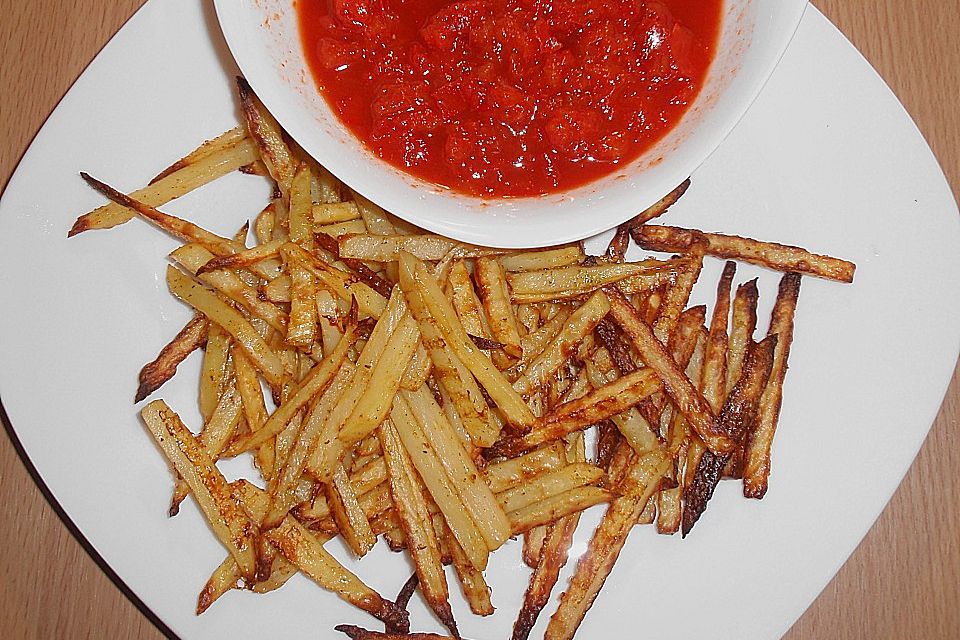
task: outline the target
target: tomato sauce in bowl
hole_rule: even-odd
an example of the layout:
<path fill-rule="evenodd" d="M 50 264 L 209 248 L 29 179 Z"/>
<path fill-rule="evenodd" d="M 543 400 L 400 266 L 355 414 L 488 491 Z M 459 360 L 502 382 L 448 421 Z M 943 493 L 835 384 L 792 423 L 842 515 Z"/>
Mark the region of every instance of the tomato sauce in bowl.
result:
<path fill-rule="evenodd" d="M 700 90 L 715 51 L 724 0 L 460 0 L 296 0 L 305 58 L 322 95 L 346 127 L 379 158 L 417 177 L 461 193 L 484 197 L 523 197 L 568 190 L 596 180 L 639 157 L 677 124 Z"/>

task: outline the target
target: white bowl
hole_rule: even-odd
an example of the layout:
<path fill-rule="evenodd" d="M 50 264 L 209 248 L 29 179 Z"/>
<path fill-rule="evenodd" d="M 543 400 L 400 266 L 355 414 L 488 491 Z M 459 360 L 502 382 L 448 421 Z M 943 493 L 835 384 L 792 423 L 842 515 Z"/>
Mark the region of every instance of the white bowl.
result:
<path fill-rule="evenodd" d="M 428 230 L 463 241 L 490 246 L 518 248 L 550 245 L 585 238 L 613 227 L 648 207 L 689 176 L 721 143 L 755 100 L 789 43 L 800 20 L 808 0 L 726 0 L 717 54 L 700 94 L 677 126 L 649 151 L 630 164 L 601 179 L 570 191 L 530 198 L 485 199 L 454 193 L 408 175 L 372 155 L 338 120 L 319 93 L 304 59 L 293 0 L 215 0 L 217 15 L 228 44 L 242 72 L 265 105 L 297 143 L 345 183 L 399 217 Z"/>

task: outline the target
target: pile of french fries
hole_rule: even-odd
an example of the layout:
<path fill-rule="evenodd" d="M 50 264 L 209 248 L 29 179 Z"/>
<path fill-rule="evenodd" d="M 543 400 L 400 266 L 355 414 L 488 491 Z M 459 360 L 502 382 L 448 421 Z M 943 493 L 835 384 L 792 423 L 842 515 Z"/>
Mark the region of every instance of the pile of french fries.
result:
<path fill-rule="evenodd" d="M 142 420 L 173 468 L 172 516 L 191 494 L 228 553 L 199 593 L 198 614 L 233 588 L 272 592 L 299 572 L 385 623 L 385 632 L 339 626 L 351 639 L 441 638 L 432 634 L 410 634 L 406 602 L 416 588 L 452 637 L 459 638 L 444 567 L 451 563 L 470 608 L 477 616 L 494 613 L 484 574 L 491 554 L 515 536 L 523 536 L 523 558 L 533 571 L 514 629 L 513 640 L 525 640 L 551 597 L 584 509 L 603 504 L 606 511 L 545 630 L 546 639 L 571 639 L 601 589 L 634 525 L 654 523 L 660 534 L 690 533 L 722 478 L 740 479 L 745 497 L 762 498 L 767 487 L 801 274 L 851 283 L 855 265 L 794 247 L 649 223 L 681 197 L 689 181 L 616 231 L 605 256 L 587 256 L 579 243 L 533 251 L 509 251 L 468 245 L 413 228 L 347 188 L 291 142 L 245 83 L 238 80 L 244 125 L 200 146 L 140 190 L 126 195 L 85 174 L 84 178 L 112 202 L 78 218 L 69 235 L 116 226 L 138 216 L 182 241 L 165 272 L 170 291 L 196 313 L 141 374 L 136 402 L 157 391 L 192 351 L 203 351 L 198 401 L 204 424 L 192 431 L 162 399 L 142 407 Z M 237 170 L 272 179 L 274 196 L 249 228 L 225 238 L 156 208 L 206 183 Z M 408 552 L 417 571 L 394 602 L 377 593 L 326 551 L 323 544 L 338 535 L 359 559 L 383 537 L 392 550 Z M 784 272 L 765 338 L 756 341 L 758 293 L 755 278 L 733 289 L 737 260 Z M 727 259 L 712 310 L 687 304 L 706 256 Z M 228 482 L 217 468 L 217 460 L 251 454 L 261 477 Z M 631 238 L 641 247 L 673 257 L 625 260 Z"/>

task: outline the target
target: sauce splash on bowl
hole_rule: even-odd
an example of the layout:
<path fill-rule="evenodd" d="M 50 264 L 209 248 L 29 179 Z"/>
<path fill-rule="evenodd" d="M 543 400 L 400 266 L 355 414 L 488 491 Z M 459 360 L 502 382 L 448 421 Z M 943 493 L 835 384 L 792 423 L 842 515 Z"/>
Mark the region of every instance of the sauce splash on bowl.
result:
<path fill-rule="evenodd" d="M 723 0 L 461 0 L 296 0 L 304 52 L 318 89 L 345 126 L 377 156 L 412 175 L 462 193 L 485 197 L 522 197 L 566 190 L 595 180 L 636 159 L 675 126 L 699 92 L 715 51 Z"/>

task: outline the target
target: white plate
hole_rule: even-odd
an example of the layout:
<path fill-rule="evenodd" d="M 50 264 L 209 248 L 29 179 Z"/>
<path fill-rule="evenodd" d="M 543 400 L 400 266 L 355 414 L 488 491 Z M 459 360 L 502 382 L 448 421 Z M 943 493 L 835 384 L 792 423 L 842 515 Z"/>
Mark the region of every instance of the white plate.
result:
<path fill-rule="evenodd" d="M 638 528 L 580 632 L 583 639 L 621 634 L 623 616 L 643 615 L 644 634 L 658 638 L 774 638 L 783 633 L 821 590 L 869 528 L 906 471 L 938 409 L 960 347 L 960 270 L 957 263 L 958 219 L 955 204 L 934 158 L 902 108 L 867 64 L 821 15 L 811 8 L 782 64 L 743 123 L 694 177 L 693 186 L 668 220 L 798 244 L 854 260 L 859 266 L 854 286 L 804 279 L 770 490 L 764 501 L 745 501 L 734 483 L 724 483 L 691 537 L 684 541 Z M 200 140 L 235 126 L 232 65 L 217 33 L 210 4 L 195 0 L 149 2 L 97 58 L 49 119 L 10 182 L 0 207 L 0 393 L 16 435 L 57 502 L 110 567 L 169 628 L 184 638 L 335 637 L 334 624 L 376 622 L 300 577 L 269 596 L 231 592 L 200 618 L 193 615 L 197 591 L 225 555 L 190 501 L 172 521 L 164 515 L 172 487 L 168 467 L 138 421 L 132 401 L 138 371 L 190 316 L 163 285 L 164 256 L 176 243 L 139 221 L 66 240 L 74 216 L 102 202 L 76 175 L 81 168 L 123 189 L 134 189 Z M 239 216 L 253 216 L 269 194 L 262 180 L 235 174 L 168 207 L 224 234 L 236 229 Z M 515 542 L 494 557 L 489 574 L 498 613 L 487 621 L 471 617 L 456 594 L 454 611 L 467 638 L 507 637 L 526 579 Z M 355 570 L 374 587 L 392 596 L 408 574 L 409 564 L 379 547 Z M 174 381 L 159 394 L 196 426 L 194 355 Z M 777 276 L 745 267 L 737 280 L 761 274 L 763 313 L 768 313 Z M 705 302 L 720 268 L 713 260 L 696 295 Z M 439 629 L 420 604 L 416 606 L 417 627 Z M 581 553 L 590 535 L 587 526 L 579 531 L 573 552 Z"/>
<path fill-rule="evenodd" d="M 498 247 L 535 247 L 578 240 L 613 227 L 660 199 L 695 170 L 717 147 L 749 108 L 784 52 L 803 15 L 807 0 L 725 0 L 716 56 L 704 81 L 703 88 L 677 126 L 647 152 L 610 175 L 574 189 L 539 197 L 483 199 L 456 193 L 416 178 L 375 157 L 341 123 L 314 87 L 303 55 L 296 14 L 289 0 L 214 0 L 220 25 L 236 60 L 256 92 L 293 138 L 332 172 L 361 193 L 416 225 L 464 241 Z"/>

